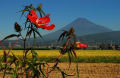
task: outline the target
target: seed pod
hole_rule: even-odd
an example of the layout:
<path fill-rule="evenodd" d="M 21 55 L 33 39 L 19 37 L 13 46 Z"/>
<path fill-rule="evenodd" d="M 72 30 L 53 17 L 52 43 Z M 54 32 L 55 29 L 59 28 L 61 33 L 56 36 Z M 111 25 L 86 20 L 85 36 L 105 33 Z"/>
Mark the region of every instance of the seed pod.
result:
<path fill-rule="evenodd" d="M 20 32 L 22 30 L 20 25 L 16 22 L 15 21 L 14 27 L 16 32 Z"/>
<path fill-rule="evenodd" d="M 75 32 L 74 28 L 71 28 L 69 31 L 69 35 L 73 34 Z"/>

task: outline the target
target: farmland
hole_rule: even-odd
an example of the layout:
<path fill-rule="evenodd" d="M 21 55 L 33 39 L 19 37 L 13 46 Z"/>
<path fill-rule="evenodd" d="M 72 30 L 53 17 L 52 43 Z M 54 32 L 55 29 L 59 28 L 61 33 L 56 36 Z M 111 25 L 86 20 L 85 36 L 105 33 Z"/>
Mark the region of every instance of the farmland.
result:
<path fill-rule="evenodd" d="M 76 50 L 76 53 L 78 58 L 77 60 L 73 58 L 72 57 L 72 62 L 70 66 L 70 69 L 69 67 L 68 58 L 66 53 L 60 60 L 61 63 L 58 64 L 59 67 L 65 72 L 70 75 L 74 75 L 73 76 L 65 77 L 68 78 L 77 78 L 76 71 L 76 63 L 73 62 L 79 62 L 78 65 L 78 69 L 80 78 L 120 78 L 120 51 L 116 50 Z M 40 62 L 44 61 L 49 62 L 49 65 L 52 66 L 53 66 L 56 59 L 59 55 L 60 55 L 59 50 L 34 50 L 37 52 L 39 59 Z M 49 78 L 62 78 L 62 77 L 61 73 L 57 71 L 53 71 L 50 75 Z M 12 54 L 12 53 L 14 54 L 18 57 L 22 57 L 23 53 L 23 51 L 21 50 L 13 50 L 9 53 Z M 4 55 L 3 54 L 3 50 L 0 50 L 0 56 Z M 31 57 L 30 51 L 29 50 L 27 58 Z M 12 78 L 12 77 L 8 75 L 5 77 L 7 78 L 7 77 Z M 3 74 L 1 72 L 0 74 L 1 78 Z M 9 50 L 5 51 L 8 52 L 8 51 Z M 42 78 L 41 76 L 40 78 Z"/>
<path fill-rule="evenodd" d="M 79 74 L 80 78 L 120 78 L 120 64 L 118 63 L 80 63 L 78 64 L 79 70 Z M 60 63 L 59 66 L 63 70 L 68 74 L 73 75 L 71 74 L 75 74 L 76 70 L 76 64 L 74 63 L 71 64 L 71 68 L 69 68 L 69 64 L 67 63 Z M 61 73 L 54 71 L 56 72 L 51 73 L 51 74 L 50 78 L 62 78 L 60 74 Z M 70 76 L 65 78 L 77 78 L 76 74 L 75 76 Z M 52 75 L 55 73 L 57 75 Z"/>
<path fill-rule="evenodd" d="M 78 63 L 79 70 L 79 74 L 80 78 L 120 78 L 120 64 L 118 63 Z M 73 76 L 69 76 L 69 77 L 68 76 L 64 78 L 66 78 L 77 78 L 76 73 L 76 64 L 74 63 L 72 63 L 69 69 L 69 63 L 60 63 L 58 66 L 64 71 L 68 74 L 70 75 L 74 75 Z M 61 73 L 57 71 L 54 71 L 50 74 L 49 78 L 62 78 Z M 6 78 L 14 78 L 12 77 L 8 75 L 7 74 Z M 2 78 L 3 74 L 0 73 L 0 78 Z M 50 65 L 53 65 L 53 63 L 50 63 Z M 41 76 L 40 78 L 42 78 Z"/>
<path fill-rule="evenodd" d="M 120 51 L 118 50 L 76 50 L 76 53 L 78 57 L 77 61 L 76 59 L 72 59 L 73 62 L 105 62 L 109 63 L 107 62 L 112 63 L 119 63 L 120 61 Z M 53 62 L 54 62 L 55 59 L 60 55 L 59 50 L 35 50 L 37 53 L 40 61 Z M 17 56 L 20 57 L 22 57 L 23 53 L 23 51 L 21 50 L 12 50 L 11 52 Z M 68 60 L 67 54 L 65 54 L 61 59 L 60 58 L 61 62 L 67 62 Z M 0 50 L 0 56 L 4 55 L 3 54 L 3 50 Z M 31 52 L 30 50 L 28 53 L 28 58 L 31 57 L 30 51 Z"/>

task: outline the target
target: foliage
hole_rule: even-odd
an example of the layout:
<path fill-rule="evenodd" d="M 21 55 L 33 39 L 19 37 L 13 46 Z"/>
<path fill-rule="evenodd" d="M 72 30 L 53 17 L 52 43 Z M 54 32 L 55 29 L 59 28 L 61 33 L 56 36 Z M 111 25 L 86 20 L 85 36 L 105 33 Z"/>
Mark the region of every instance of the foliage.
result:
<path fill-rule="evenodd" d="M 10 74 L 13 78 L 18 78 L 22 77 L 29 78 L 38 78 L 42 76 L 44 78 L 48 78 L 50 73 L 53 71 L 57 71 L 56 70 L 60 72 L 63 78 L 65 78 L 67 76 L 73 76 L 67 74 L 59 68 L 58 63 L 60 62 L 60 58 L 66 53 L 68 53 L 69 59 L 70 64 L 73 55 L 77 58 L 76 54 L 74 48 L 75 50 L 75 46 L 74 44 L 76 40 L 75 33 L 74 35 L 75 30 L 72 28 L 68 31 L 65 30 L 60 36 L 58 40 L 59 41 L 64 38 L 66 38 L 66 41 L 62 48 L 61 47 L 60 53 L 61 55 L 57 57 L 55 61 L 53 62 L 55 63 L 51 68 L 47 62 L 40 61 L 38 55 L 38 53 L 34 50 L 34 46 L 35 44 L 30 48 L 26 48 L 26 40 L 32 36 L 34 39 L 33 43 L 34 43 L 36 39 L 36 35 L 37 35 L 41 38 L 43 38 L 38 29 L 38 27 L 27 18 L 26 18 L 25 22 L 24 29 L 16 22 L 15 21 L 14 28 L 17 34 L 13 34 L 9 35 L 6 37 L 1 41 L 0 42 L 3 49 L 3 55 L 0 62 L 0 71 L 3 72 L 3 78 L 7 77 L 6 76 L 6 74 Z M 12 38 L 15 37 L 24 41 L 24 48 L 23 52 L 22 57 L 17 57 L 12 50 L 15 46 L 17 43 L 17 39 L 16 41 L 9 50 L 5 50 L 5 48 L 2 43 L 4 41 L 8 39 Z M 31 4 L 32 5 L 25 6 L 25 8 L 19 12 L 22 12 L 21 17 L 26 13 L 30 15 L 32 10 L 39 12 L 41 18 L 46 15 L 42 9 L 42 5 L 41 4 L 36 8 Z M 24 32 L 24 30 L 27 31 L 24 36 L 22 32 Z M 50 67 L 50 70 L 45 70 L 45 68 L 49 69 Z M 31 57 L 28 56 L 31 55 Z"/>

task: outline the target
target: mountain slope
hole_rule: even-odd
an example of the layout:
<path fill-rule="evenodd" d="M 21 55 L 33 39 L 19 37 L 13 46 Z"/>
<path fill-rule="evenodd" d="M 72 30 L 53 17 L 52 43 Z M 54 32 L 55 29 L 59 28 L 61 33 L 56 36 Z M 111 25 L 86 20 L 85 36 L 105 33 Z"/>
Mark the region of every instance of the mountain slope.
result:
<path fill-rule="evenodd" d="M 44 36 L 46 39 L 51 39 L 49 40 L 53 39 L 57 39 L 62 32 L 62 30 L 67 30 L 71 28 L 72 26 L 74 28 L 76 32 L 74 33 L 78 36 L 81 36 L 91 34 L 100 33 L 104 32 L 108 32 L 113 31 L 109 29 L 103 26 L 102 26 L 95 24 L 88 20 L 84 18 L 79 18 L 75 20 L 69 24 L 57 31 Z"/>
<path fill-rule="evenodd" d="M 78 39 L 83 40 L 120 40 L 120 31 L 111 31 L 113 32 L 108 32 L 95 34 L 82 36 L 78 37 Z"/>

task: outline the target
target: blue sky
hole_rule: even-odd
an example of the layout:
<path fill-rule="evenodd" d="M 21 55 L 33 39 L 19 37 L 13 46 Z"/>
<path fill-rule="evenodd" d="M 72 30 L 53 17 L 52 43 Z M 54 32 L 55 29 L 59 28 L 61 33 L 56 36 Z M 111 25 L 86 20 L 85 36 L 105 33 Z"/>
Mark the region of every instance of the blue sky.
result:
<path fill-rule="evenodd" d="M 54 31 L 59 29 L 68 24 L 79 17 L 85 18 L 97 24 L 102 25 L 114 30 L 120 30 L 120 0 L 0 0 L 0 34 L 0 39 L 2 39 L 4 37 L 9 34 L 15 33 L 14 30 L 14 22 L 16 22 L 16 20 L 19 24 L 23 25 L 24 21 L 24 19 L 20 19 L 20 13 L 17 12 L 24 8 L 25 5 L 28 5 L 32 3 L 35 6 L 39 5 L 41 2 L 43 5 L 43 9 L 46 13 L 50 13 L 51 15 L 51 23 L 53 23 L 57 26 L 56 27 Z M 41 31 L 42 34 L 48 33 L 48 32 L 44 30 L 45 31 Z"/>

